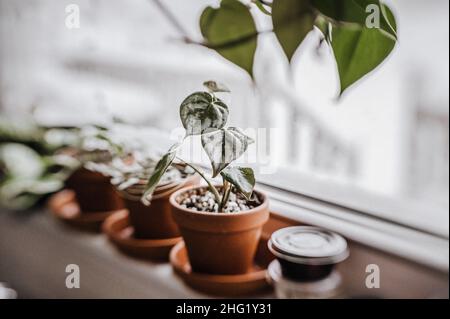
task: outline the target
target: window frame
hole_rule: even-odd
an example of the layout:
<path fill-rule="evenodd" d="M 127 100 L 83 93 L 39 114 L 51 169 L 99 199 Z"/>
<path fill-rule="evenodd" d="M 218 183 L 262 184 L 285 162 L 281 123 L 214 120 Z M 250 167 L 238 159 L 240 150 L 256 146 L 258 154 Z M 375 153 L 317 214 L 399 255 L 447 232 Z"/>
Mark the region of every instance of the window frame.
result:
<path fill-rule="evenodd" d="M 270 207 L 273 215 L 289 219 L 300 224 L 314 225 L 328 229 L 339 233 L 348 239 L 364 245 L 437 270 L 445 273 L 449 273 L 449 241 L 448 237 L 437 235 L 427 231 L 407 226 L 357 210 L 345 207 L 304 195 L 262 183 L 257 183 L 257 189 L 266 192 L 270 199 Z"/>
<path fill-rule="evenodd" d="M 360 188 L 349 185 L 345 185 L 330 181 L 322 181 L 302 173 L 283 168 L 277 168 L 277 172 L 270 175 L 261 175 L 257 176 L 258 183 L 288 193 L 286 194 L 297 195 L 325 206 L 332 206 L 338 209 L 342 209 L 349 212 L 356 213 L 387 222 L 403 227 L 412 229 L 449 240 L 449 221 L 448 206 L 438 205 L 432 207 L 430 202 L 425 203 L 417 200 L 397 198 L 375 194 Z M 424 219 L 426 209 L 433 209 L 439 211 L 425 219 Z M 257 171 L 257 167 L 253 168 Z"/>
<path fill-rule="evenodd" d="M 287 169 L 279 168 L 275 173 L 268 175 L 259 175 L 257 165 L 249 165 L 255 170 L 257 182 L 255 188 L 266 193 L 270 200 L 270 208 L 273 215 L 288 219 L 298 224 L 306 224 L 318 226 L 337 232 L 351 240 L 376 249 L 437 270 L 445 273 L 449 272 L 449 254 L 448 215 L 445 223 L 439 218 L 434 220 L 428 219 L 424 220 L 421 208 L 412 203 L 382 196 L 377 196 L 362 189 L 329 181 L 320 181 L 312 177 Z M 158 132 L 158 145 L 154 145 L 162 151 L 166 150 L 174 142 L 167 133 L 154 130 L 154 134 Z M 206 162 L 196 164 L 207 172 L 211 169 Z M 168 137 L 164 142 L 163 136 Z M 398 214 L 391 214 L 394 210 Z"/>

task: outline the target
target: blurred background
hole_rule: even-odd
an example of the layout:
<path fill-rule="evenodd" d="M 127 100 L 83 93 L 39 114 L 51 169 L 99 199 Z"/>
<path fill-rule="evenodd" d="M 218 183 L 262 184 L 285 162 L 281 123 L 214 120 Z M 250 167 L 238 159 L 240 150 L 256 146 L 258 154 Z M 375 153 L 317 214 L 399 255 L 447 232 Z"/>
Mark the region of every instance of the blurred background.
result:
<path fill-rule="evenodd" d="M 270 133 L 259 161 L 260 182 L 353 207 L 448 238 L 449 176 L 449 2 L 445 0 L 405 0 L 387 1 L 395 12 L 399 28 L 399 44 L 384 64 L 337 99 L 339 85 L 335 63 L 330 49 L 326 45 L 319 46 L 319 33 L 311 33 L 297 53 L 290 71 L 273 34 L 260 35 L 255 65 L 256 87 L 246 73 L 208 49 L 181 41 L 182 36 L 152 1 L 88 0 L 67 1 L 53 0 L 0 0 L 0 120 L 19 124 L 33 115 L 40 125 L 62 126 L 109 123 L 113 118 L 143 129 L 157 129 L 169 134 L 179 126 L 178 107 L 185 96 L 200 88 L 204 80 L 214 79 L 230 86 L 231 124 L 246 128 L 268 128 Z M 163 0 L 165 4 L 192 38 L 199 39 L 198 17 L 205 6 L 218 4 L 219 0 Z M 66 27 L 67 8 L 71 3 L 79 6 L 80 28 Z M 270 19 L 254 12 L 261 30 L 270 28 Z"/>
<path fill-rule="evenodd" d="M 357 190 L 370 195 L 417 204 L 428 217 L 439 222 L 446 220 L 448 235 L 449 149 L 449 104 L 448 89 L 449 85 L 448 0 L 405 0 L 387 1 L 395 11 L 398 20 L 400 41 L 390 58 L 378 69 L 337 100 L 338 85 L 337 74 L 331 52 L 327 46 L 318 47 L 319 34 L 312 34 L 295 55 L 293 73 L 289 72 L 281 50 L 270 33 L 260 36 L 255 66 L 256 88 L 245 73 L 208 49 L 183 43 L 180 34 L 151 1 L 79 0 L 75 2 L 50 0 L 0 0 L 0 112 L 2 118 L 19 122 L 33 110 L 38 121 L 47 125 L 70 125 L 88 123 L 103 123 L 115 118 L 137 126 L 156 128 L 169 132 L 179 126 L 177 112 L 181 99 L 194 90 L 198 90 L 205 79 L 214 79 L 226 83 L 231 89 L 231 123 L 246 128 L 273 128 L 266 156 L 260 160 L 279 176 L 299 176 L 343 190 Z M 186 32 L 195 39 L 201 37 L 196 21 L 205 5 L 218 5 L 218 0 L 166 0 L 165 5 L 179 20 Z M 80 8 L 80 28 L 66 28 L 66 7 L 73 3 Z M 303 178 L 284 179 L 285 187 L 296 189 L 296 182 Z M 258 13 L 260 27 L 270 26 L 269 19 Z"/>

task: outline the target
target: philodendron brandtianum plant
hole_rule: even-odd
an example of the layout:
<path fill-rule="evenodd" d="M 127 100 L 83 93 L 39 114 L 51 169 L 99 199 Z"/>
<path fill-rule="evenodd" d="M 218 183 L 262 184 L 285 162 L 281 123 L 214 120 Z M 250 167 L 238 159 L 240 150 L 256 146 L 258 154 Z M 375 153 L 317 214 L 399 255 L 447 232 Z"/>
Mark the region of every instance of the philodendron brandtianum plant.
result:
<path fill-rule="evenodd" d="M 39 202 L 42 198 L 63 188 L 64 182 L 78 165 L 76 161 L 66 156 L 53 153 L 67 145 L 60 143 L 63 139 L 55 139 L 50 137 L 53 130 L 39 126 L 32 118 L 25 117 L 18 121 L 1 114 L 0 121 L 0 206 L 15 210 L 24 210 L 30 208 Z"/>
<path fill-rule="evenodd" d="M 397 29 L 395 16 L 387 5 L 380 0 L 252 0 L 247 2 L 238 0 L 221 0 L 220 6 L 216 8 L 208 6 L 202 12 L 199 23 L 203 39 L 200 43 L 187 38 L 186 42 L 199 44 L 214 50 L 223 57 L 243 69 L 253 78 L 254 59 L 257 48 L 258 35 L 269 31 L 274 33 L 289 62 L 291 62 L 294 55 L 308 34 L 315 29 L 322 33 L 324 41 L 333 51 L 337 66 L 340 82 L 340 94 L 383 62 L 389 55 L 394 48 L 397 40 Z M 254 17 L 251 12 L 252 6 L 249 2 L 261 10 L 256 11 L 270 17 L 273 26 L 272 30 L 258 30 Z"/>
<path fill-rule="evenodd" d="M 63 188 L 64 182 L 77 164 L 67 158 L 56 155 L 44 155 L 40 154 L 30 147 L 26 145 L 18 143 L 0 143 L 0 205 L 15 210 L 22 210 L 30 208 L 40 201 L 40 199 Z"/>
<path fill-rule="evenodd" d="M 228 106 L 214 94 L 220 92 L 230 92 L 226 87 L 213 81 L 203 83 L 208 91 L 192 93 L 182 103 L 180 107 L 180 118 L 186 133 L 183 142 L 173 145 L 157 164 L 153 174 L 148 180 L 147 189 L 142 198 L 144 204 L 150 204 L 151 196 L 158 185 L 163 175 L 176 159 L 195 170 L 207 183 L 209 191 L 213 194 L 217 207 L 217 212 L 222 212 L 232 192 L 240 194 L 247 200 L 251 199 L 255 182 L 253 170 L 248 167 L 230 166 L 231 163 L 241 156 L 254 141 L 239 128 L 235 127 L 226 127 L 229 111 Z M 223 184 L 218 187 L 197 167 L 191 163 L 186 162 L 177 156 L 178 150 L 188 136 L 199 135 L 204 150 L 210 159 L 212 170 L 212 179 L 220 175 Z"/>

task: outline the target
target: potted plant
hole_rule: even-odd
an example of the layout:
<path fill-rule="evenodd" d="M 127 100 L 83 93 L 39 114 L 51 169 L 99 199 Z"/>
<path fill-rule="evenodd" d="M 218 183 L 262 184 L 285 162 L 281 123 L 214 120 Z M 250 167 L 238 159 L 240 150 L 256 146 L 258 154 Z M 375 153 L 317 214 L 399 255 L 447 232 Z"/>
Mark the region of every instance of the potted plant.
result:
<path fill-rule="evenodd" d="M 64 185 L 64 181 L 71 173 L 73 168 L 74 162 L 54 155 L 42 155 L 26 145 L 17 143 L 0 143 L 0 206 L 15 210 L 23 210 L 28 209 L 39 203 L 49 194 L 59 191 Z"/>
<path fill-rule="evenodd" d="M 184 187 L 198 184 L 199 180 L 198 175 L 193 175 L 194 171 L 185 165 L 171 165 L 162 177 L 155 191 L 150 205 L 145 205 L 141 202 L 141 198 L 145 191 L 147 181 L 156 167 L 157 161 L 154 156 L 146 156 L 136 150 L 132 155 L 126 158 L 119 157 L 114 159 L 109 168 L 109 175 L 113 176 L 112 181 L 122 198 L 129 213 L 128 215 L 129 221 L 134 230 L 133 237 L 139 239 L 162 239 L 179 237 L 180 235 L 178 228 L 172 218 L 169 200 L 170 195 L 179 189 Z"/>
<path fill-rule="evenodd" d="M 47 196 L 60 190 L 64 187 L 64 183 L 78 165 L 77 161 L 72 158 L 55 154 L 59 150 L 65 147 L 71 139 L 67 138 L 67 130 L 60 130 L 41 126 L 31 117 L 26 116 L 18 120 L 3 113 L 0 119 L 0 205 L 14 210 L 25 210 L 42 203 Z"/>
<path fill-rule="evenodd" d="M 180 117 L 186 132 L 185 138 L 194 135 L 200 136 L 203 148 L 211 161 L 213 178 L 220 176 L 222 183 L 214 184 L 209 177 L 195 165 L 184 161 L 177 156 L 177 151 L 183 142 L 176 144 L 161 158 L 147 184 L 147 190 L 142 198 L 145 203 L 152 199 L 161 179 L 172 164 L 176 160 L 190 167 L 203 178 L 207 186 L 193 186 L 181 189 L 171 195 L 170 200 L 173 217 L 179 228 L 185 242 L 190 262 L 194 271 L 217 274 L 241 274 L 250 271 L 263 225 L 269 219 L 268 199 L 263 193 L 253 190 L 255 183 L 253 170 L 248 167 L 229 166 L 230 164 L 242 155 L 253 141 L 250 137 L 246 136 L 241 129 L 234 127 L 225 127 L 229 113 L 228 106 L 216 96 L 216 92 L 230 92 L 227 88 L 212 81 L 204 82 L 209 91 L 193 93 L 184 100 L 180 107 Z"/>
<path fill-rule="evenodd" d="M 123 202 L 110 182 L 110 176 L 102 174 L 98 169 L 98 164 L 109 163 L 112 161 L 113 157 L 123 153 L 122 149 L 119 145 L 112 142 L 108 136 L 106 130 L 94 127 L 84 127 L 79 132 L 79 137 L 75 146 L 68 147 L 60 151 L 60 153 L 70 156 L 77 160 L 79 164 L 79 168 L 70 176 L 66 182 L 67 187 L 75 192 L 77 202 L 82 212 L 104 212 L 117 210 L 123 208 Z"/>

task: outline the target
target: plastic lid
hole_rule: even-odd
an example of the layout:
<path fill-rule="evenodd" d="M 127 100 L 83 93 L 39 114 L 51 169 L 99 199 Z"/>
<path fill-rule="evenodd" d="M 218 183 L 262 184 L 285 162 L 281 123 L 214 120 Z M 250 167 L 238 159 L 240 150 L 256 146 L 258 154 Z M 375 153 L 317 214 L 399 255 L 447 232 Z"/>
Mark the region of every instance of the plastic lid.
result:
<path fill-rule="evenodd" d="M 310 265 L 329 265 L 338 263 L 344 260 L 348 257 L 349 253 L 346 240 L 341 236 L 337 234 L 317 227 L 303 226 L 296 226 L 281 229 L 273 233 L 268 244 L 270 251 L 277 257 L 294 263 Z"/>

